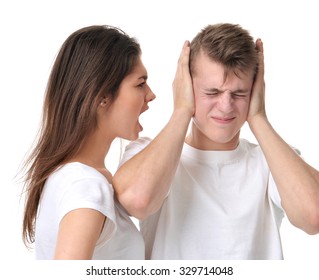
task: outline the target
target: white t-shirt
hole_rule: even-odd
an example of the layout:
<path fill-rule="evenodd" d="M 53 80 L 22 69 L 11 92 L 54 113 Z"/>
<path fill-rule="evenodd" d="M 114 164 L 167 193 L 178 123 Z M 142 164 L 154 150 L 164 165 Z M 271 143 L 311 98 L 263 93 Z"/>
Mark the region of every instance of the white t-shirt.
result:
<path fill-rule="evenodd" d="M 181 159 L 169 192 L 160 210 L 139 224 L 146 244 L 146 259 L 217 259 L 221 260 L 252 259 L 283 259 L 279 228 L 284 214 L 277 188 L 270 173 L 269 168 L 260 147 L 242 139 L 238 147 L 231 151 L 203 151 L 184 144 Z M 126 160 L 143 148 L 149 143 L 149 139 L 143 138 L 129 144 L 123 159 Z"/>
<path fill-rule="evenodd" d="M 63 217 L 70 211 L 81 208 L 88 208 L 97 210 L 107 217 L 106 221 L 101 234 L 97 242 L 92 259 L 144 259 L 144 252 L 145 248 L 143 238 L 130 218 L 126 213 L 113 198 L 113 189 L 104 176 L 95 169 L 86 165 L 76 162 L 65 165 L 52 174 L 50 176 L 45 183 L 38 210 L 38 215 L 36 220 L 35 239 L 35 249 L 36 259 L 52 259 L 54 255 L 59 225 Z"/>

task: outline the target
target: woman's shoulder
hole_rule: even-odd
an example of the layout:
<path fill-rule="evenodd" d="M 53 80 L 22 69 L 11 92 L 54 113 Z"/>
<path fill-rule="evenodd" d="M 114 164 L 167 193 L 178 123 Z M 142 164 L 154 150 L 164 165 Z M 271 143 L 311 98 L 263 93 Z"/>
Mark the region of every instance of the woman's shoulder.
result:
<path fill-rule="evenodd" d="M 92 167 L 82 163 L 78 162 L 71 162 L 65 164 L 61 166 L 53 173 L 52 173 L 48 179 L 48 181 L 53 183 L 56 185 L 60 184 L 64 185 L 68 185 L 81 182 L 89 182 L 87 181 L 97 182 L 103 185 L 110 185 L 109 181 L 108 181 L 106 176 L 96 169 Z"/>

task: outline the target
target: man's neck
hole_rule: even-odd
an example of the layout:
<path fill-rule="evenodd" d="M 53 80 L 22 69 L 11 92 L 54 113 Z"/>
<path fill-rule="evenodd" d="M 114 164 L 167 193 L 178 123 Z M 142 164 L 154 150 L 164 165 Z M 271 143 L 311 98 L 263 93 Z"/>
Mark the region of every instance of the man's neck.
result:
<path fill-rule="evenodd" d="M 237 147 L 239 143 L 239 137 L 240 131 L 234 138 L 229 141 L 225 143 L 221 143 L 214 141 L 203 135 L 199 136 L 197 134 L 197 136 L 192 132 L 190 132 L 185 139 L 185 143 L 195 148 L 200 150 L 215 151 L 226 151 L 235 150 Z"/>

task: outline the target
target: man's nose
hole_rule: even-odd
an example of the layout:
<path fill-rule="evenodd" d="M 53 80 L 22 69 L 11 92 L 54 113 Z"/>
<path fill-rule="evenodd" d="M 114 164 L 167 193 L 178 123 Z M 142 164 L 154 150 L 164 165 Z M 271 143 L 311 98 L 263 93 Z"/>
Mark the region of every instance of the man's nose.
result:
<path fill-rule="evenodd" d="M 231 111 L 232 109 L 233 104 L 233 100 L 231 92 L 227 91 L 225 91 L 219 95 L 219 101 L 218 99 L 219 108 L 222 112 L 227 113 Z"/>

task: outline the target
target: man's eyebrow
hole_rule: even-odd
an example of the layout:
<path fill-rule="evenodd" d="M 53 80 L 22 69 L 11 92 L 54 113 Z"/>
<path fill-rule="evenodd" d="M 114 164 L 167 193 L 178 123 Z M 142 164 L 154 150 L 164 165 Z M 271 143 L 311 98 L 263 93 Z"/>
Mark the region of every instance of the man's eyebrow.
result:
<path fill-rule="evenodd" d="M 219 93 L 224 92 L 224 91 L 218 88 L 204 88 L 204 91 L 209 92 L 215 92 Z M 240 93 L 245 93 L 250 91 L 247 89 L 238 89 L 230 92 L 233 94 Z"/>
<path fill-rule="evenodd" d="M 216 88 L 204 88 L 204 91 L 211 92 L 222 92 L 220 89 Z"/>
<path fill-rule="evenodd" d="M 236 90 L 231 92 L 234 93 L 246 93 L 250 91 L 247 89 L 238 89 Z"/>

